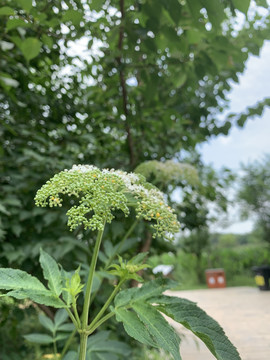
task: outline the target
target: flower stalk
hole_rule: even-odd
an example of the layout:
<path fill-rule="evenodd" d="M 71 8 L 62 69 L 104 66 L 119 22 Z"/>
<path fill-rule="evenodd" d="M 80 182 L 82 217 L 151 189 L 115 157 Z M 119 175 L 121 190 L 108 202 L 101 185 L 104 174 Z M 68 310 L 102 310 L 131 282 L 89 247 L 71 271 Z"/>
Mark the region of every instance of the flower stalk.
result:
<path fill-rule="evenodd" d="M 87 282 L 84 302 L 82 316 L 82 321 L 81 319 L 82 326 L 80 334 L 80 347 L 79 360 L 85 360 L 86 357 L 87 341 L 88 336 L 87 331 L 88 324 L 89 310 L 91 298 L 91 293 L 96 265 L 99 251 L 100 247 L 105 226 L 105 221 L 104 224 L 103 229 L 98 231 L 98 233 L 94 249 L 90 267 L 89 269 L 89 273 Z"/>

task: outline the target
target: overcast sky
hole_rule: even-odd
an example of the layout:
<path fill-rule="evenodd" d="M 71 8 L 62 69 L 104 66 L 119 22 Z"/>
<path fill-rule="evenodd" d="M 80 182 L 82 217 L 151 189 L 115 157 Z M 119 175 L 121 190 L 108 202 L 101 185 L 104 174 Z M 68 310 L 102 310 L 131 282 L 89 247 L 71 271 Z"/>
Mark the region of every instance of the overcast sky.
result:
<path fill-rule="evenodd" d="M 261 159 L 265 153 L 270 153 L 270 109 L 268 108 L 264 112 L 262 117 L 257 117 L 252 120 L 248 120 L 243 128 L 234 127 L 230 132 L 228 136 L 220 136 L 202 145 L 200 148 L 204 162 L 213 166 L 217 169 L 225 166 L 234 170 L 238 170 L 241 163 L 247 163 L 252 161 Z M 270 73 L 269 69 L 270 59 L 270 42 L 268 41 L 264 46 L 259 57 L 253 56 L 248 60 L 245 73 L 241 75 L 239 84 L 233 85 L 233 90 L 230 95 L 231 102 L 230 111 L 235 112 L 242 111 L 248 106 L 252 106 L 258 101 L 266 97 L 270 97 Z M 250 231 L 253 223 L 249 221 L 244 223 L 235 223 L 229 228 L 222 230 L 226 232 L 236 232 L 241 233 Z"/>

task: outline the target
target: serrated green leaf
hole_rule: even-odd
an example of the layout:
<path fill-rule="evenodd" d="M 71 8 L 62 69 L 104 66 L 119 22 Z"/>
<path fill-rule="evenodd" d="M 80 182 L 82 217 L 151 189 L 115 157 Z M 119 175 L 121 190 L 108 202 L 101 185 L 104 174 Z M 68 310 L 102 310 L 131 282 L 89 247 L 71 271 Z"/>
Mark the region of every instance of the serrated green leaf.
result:
<path fill-rule="evenodd" d="M 28 341 L 33 343 L 44 344 L 50 344 L 54 342 L 54 339 L 50 336 L 45 334 L 33 333 L 34 334 L 24 335 L 24 338 Z"/>
<path fill-rule="evenodd" d="M 40 324 L 47 329 L 53 333 L 55 330 L 55 325 L 51 319 L 44 315 L 40 314 L 38 315 L 40 316 L 38 316 Z"/>
<path fill-rule="evenodd" d="M 14 11 L 11 7 L 5 6 L 3 7 L 1 7 L 0 10 L 0 17 L 1 15 L 5 16 L 14 15 Z"/>
<path fill-rule="evenodd" d="M 61 275 L 58 264 L 56 262 L 49 254 L 44 251 L 44 250 L 40 249 L 40 263 L 43 270 L 43 274 L 45 279 L 48 280 L 48 288 L 58 296 L 61 294 L 62 290 L 62 284 Z"/>
<path fill-rule="evenodd" d="M 174 286 L 176 283 L 169 279 L 160 278 L 146 283 L 140 288 L 133 288 L 125 290 L 119 292 L 115 299 L 115 306 L 118 307 L 124 306 L 127 304 L 132 304 L 133 302 L 146 300 L 154 296 L 161 294 L 166 290 Z"/>
<path fill-rule="evenodd" d="M 118 321 L 123 323 L 124 328 L 128 335 L 132 337 L 138 341 L 149 346 L 158 347 L 158 346 L 153 339 L 149 333 L 143 322 L 141 322 L 137 315 L 133 312 L 126 309 L 120 309 L 115 309 L 116 319 Z"/>
<path fill-rule="evenodd" d="M 248 10 L 250 5 L 250 0 L 232 0 L 234 7 L 243 13 L 247 15 Z"/>
<path fill-rule="evenodd" d="M 226 336 L 221 326 L 194 303 L 188 300 L 175 297 L 163 296 L 157 298 L 153 298 L 152 301 L 159 304 L 158 309 L 193 332 L 194 334 L 202 340 L 212 353 L 218 360 L 241 360 L 239 355 L 236 349 Z"/>
<path fill-rule="evenodd" d="M 21 42 L 20 46 L 20 50 L 21 50 L 26 60 L 30 61 L 31 59 L 35 58 L 39 54 L 41 47 L 42 44 L 41 43 L 38 39 L 31 37 L 28 38 Z"/>
<path fill-rule="evenodd" d="M 6 294 L 7 296 L 11 296 L 18 299 L 23 299 L 28 298 L 33 301 L 44 305 L 51 306 L 57 308 L 65 308 L 66 306 L 62 300 L 57 297 L 50 291 L 46 289 L 44 290 L 29 290 L 19 289 L 21 290 L 17 290 L 11 291 Z"/>
<path fill-rule="evenodd" d="M 46 289 L 44 285 L 36 278 L 25 272 L 21 270 L 8 268 L 0 268 L 0 289 L 7 290 L 21 290 L 21 289 L 25 290 L 42 291 L 46 291 Z"/>
<path fill-rule="evenodd" d="M 151 335 L 157 344 L 166 351 L 170 352 L 175 360 L 181 360 L 179 349 L 180 339 L 173 329 L 159 312 L 152 306 L 146 303 L 136 302 L 133 306 L 133 308 L 142 322 L 144 323 L 148 330 Z"/>

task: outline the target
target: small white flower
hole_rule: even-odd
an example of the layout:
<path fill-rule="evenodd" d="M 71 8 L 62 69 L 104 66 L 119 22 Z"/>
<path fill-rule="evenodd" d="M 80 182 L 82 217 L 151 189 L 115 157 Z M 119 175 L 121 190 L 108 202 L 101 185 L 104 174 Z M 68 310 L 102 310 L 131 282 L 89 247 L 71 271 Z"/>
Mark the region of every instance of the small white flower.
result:
<path fill-rule="evenodd" d="M 73 165 L 71 169 L 68 171 L 71 172 L 78 171 L 83 173 L 88 172 L 95 171 L 93 170 L 98 170 L 98 168 L 92 165 Z"/>

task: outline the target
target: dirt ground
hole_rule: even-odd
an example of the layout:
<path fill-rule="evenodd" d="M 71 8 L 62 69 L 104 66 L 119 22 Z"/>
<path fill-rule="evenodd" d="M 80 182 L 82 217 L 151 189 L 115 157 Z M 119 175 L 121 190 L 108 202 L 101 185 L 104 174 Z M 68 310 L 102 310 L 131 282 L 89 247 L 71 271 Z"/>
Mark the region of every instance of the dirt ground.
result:
<path fill-rule="evenodd" d="M 250 287 L 235 287 L 233 288 L 193 290 L 187 291 L 167 292 L 171 295 L 188 299 L 195 302 L 220 324 L 231 341 L 237 348 L 241 356 L 241 360 L 270 360 L 270 291 L 260 291 L 259 289 Z M 181 355 L 183 360 L 214 360 L 214 357 L 200 340 L 199 340 L 190 332 L 178 324 L 174 323 L 175 328 L 184 336 L 180 349 Z"/>

